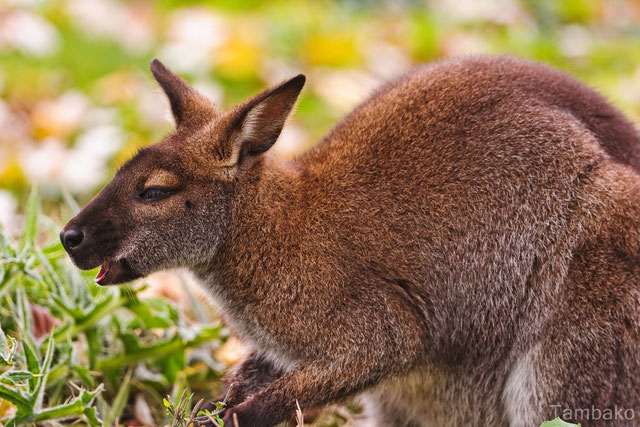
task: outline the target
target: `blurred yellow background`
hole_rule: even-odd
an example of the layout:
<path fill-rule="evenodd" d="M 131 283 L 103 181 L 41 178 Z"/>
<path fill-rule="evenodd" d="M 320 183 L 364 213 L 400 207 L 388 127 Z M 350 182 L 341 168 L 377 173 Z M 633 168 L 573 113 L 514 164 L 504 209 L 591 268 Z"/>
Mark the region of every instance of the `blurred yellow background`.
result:
<path fill-rule="evenodd" d="M 191 1 L 165 0 L 3 0 L 0 4 L 0 222 L 10 230 L 19 228 L 19 213 L 29 190 L 34 183 L 45 200 L 45 210 L 57 217 L 63 192 L 68 192 L 84 204 L 106 181 L 117 167 L 138 148 L 161 138 L 171 127 L 167 104 L 148 71 L 149 59 L 157 56 L 219 105 L 227 107 L 295 73 L 304 72 L 309 79 L 295 115 L 274 148 L 282 156 L 293 156 L 317 142 L 338 120 L 380 84 L 415 65 L 451 56 L 507 53 L 546 62 L 570 72 L 597 89 L 638 122 L 640 118 L 640 2 L 629 0 L 430 0 L 257 1 L 253 0 Z"/>

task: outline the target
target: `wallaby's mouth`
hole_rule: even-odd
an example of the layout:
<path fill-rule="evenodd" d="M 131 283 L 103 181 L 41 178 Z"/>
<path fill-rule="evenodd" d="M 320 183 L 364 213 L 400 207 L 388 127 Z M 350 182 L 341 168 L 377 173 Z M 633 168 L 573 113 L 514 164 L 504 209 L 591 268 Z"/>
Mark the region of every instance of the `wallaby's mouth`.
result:
<path fill-rule="evenodd" d="M 114 251 L 113 238 L 104 243 L 95 241 L 90 235 L 85 235 L 85 231 L 76 231 L 72 228 L 67 226 L 61 233 L 61 240 L 65 249 L 69 254 L 74 264 L 79 268 L 83 270 L 89 270 L 100 266 L 100 270 L 95 278 L 95 282 L 101 286 L 117 284 L 127 282 L 142 277 L 142 275 L 133 269 L 126 258 L 115 258 L 112 254 Z"/>
<path fill-rule="evenodd" d="M 103 281 L 110 270 L 110 262 L 106 262 L 100 266 L 100 270 L 95 279 L 95 283 L 102 284 Z"/>
<path fill-rule="evenodd" d="M 126 259 L 119 259 L 117 260 L 113 260 L 105 261 L 100 267 L 100 269 L 94 281 L 101 286 L 119 284 L 139 278 L 141 276 L 133 271 Z"/>

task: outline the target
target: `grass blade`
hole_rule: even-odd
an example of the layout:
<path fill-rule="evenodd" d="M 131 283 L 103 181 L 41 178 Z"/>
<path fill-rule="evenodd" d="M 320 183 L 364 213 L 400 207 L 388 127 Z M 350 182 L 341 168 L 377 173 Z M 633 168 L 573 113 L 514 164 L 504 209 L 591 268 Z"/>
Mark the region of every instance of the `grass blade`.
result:
<path fill-rule="evenodd" d="M 31 398 L 34 411 L 39 411 L 41 408 L 44 395 L 45 387 L 50 370 L 54 352 L 54 343 L 53 336 L 50 334 L 45 352 L 45 356 L 40 368 L 40 373 L 41 375 L 36 378 L 35 386 L 32 390 L 31 394 L 32 394 Z"/>
<path fill-rule="evenodd" d="M 34 187 L 31 192 L 27 203 L 25 219 L 25 223 L 19 247 L 20 252 L 24 251 L 27 248 L 34 246 L 35 239 L 37 232 L 37 223 L 39 207 L 37 191 L 35 187 Z"/>
<path fill-rule="evenodd" d="M 120 355 L 106 358 L 98 361 L 97 369 L 110 369 L 123 366 L 145 360 L 156 359 L 164 357 L 185 349 L 199 346 L 220 336 L 221 326 L 213 326 L 200 329 L 199 333 L 194 338 L 185 341 L 178 334 L 169 339 L 145 346 L 141 346 L 137 350 Z"/>
<path fill-rule="evenodd" d="M 129 397 L 130 386 L 131 378 L 133 373 L 133 369 L 129 369 L 126 374 L 122 383 L 119 388 L 118 392 L 112 402 L 111 407 L 108 413 L 108 419 L 105 419 L 105 425 L 115 425 L 115 421 L 119 419 L 128 401 Z"/>
<path fill-rule="evenodd" d="M 0 361 L 4 364 L 12 364 L 17 344 L 15 339 L 11 337 L 7 337 L 0 326 Z"/>
<path fill-rule="evenodd" d="M 10 402 L 23 411 L 31 412 L 32 405 L 31 401 L 28 396 L 19 391 L 12 388 L 4 384 L 0 383 L 0 399 L 6 400 Z"/>

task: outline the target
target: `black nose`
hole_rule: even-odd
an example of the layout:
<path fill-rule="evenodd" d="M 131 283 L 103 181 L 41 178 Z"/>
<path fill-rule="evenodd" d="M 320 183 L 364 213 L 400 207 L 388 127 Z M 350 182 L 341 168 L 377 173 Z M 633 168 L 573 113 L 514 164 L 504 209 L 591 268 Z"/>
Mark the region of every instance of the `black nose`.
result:
<path fill-rule="evenodd" d="M 74 229 L 68 229 L 70 230 L 60 232 L 60 238 L 64 247 L 67 251 L 71 251 L 78 248 L 82 243 L 84 239 L 84 234 L 82 231 Z"/>

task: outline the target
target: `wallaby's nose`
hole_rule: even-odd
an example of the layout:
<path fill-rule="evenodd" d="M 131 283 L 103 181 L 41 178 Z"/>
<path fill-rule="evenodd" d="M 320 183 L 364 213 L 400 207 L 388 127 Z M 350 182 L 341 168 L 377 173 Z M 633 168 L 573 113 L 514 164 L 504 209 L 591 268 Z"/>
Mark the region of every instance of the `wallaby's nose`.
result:
<path fill-rule="evenodd" d="M 82 243 L 84 239 L 84 233 L 80 230 L 70 229 L 66 231 L 63 230 L 60 234 L 60 238 L 64 248 L 69 252 L 70 252 L 78 248 Z"/>

